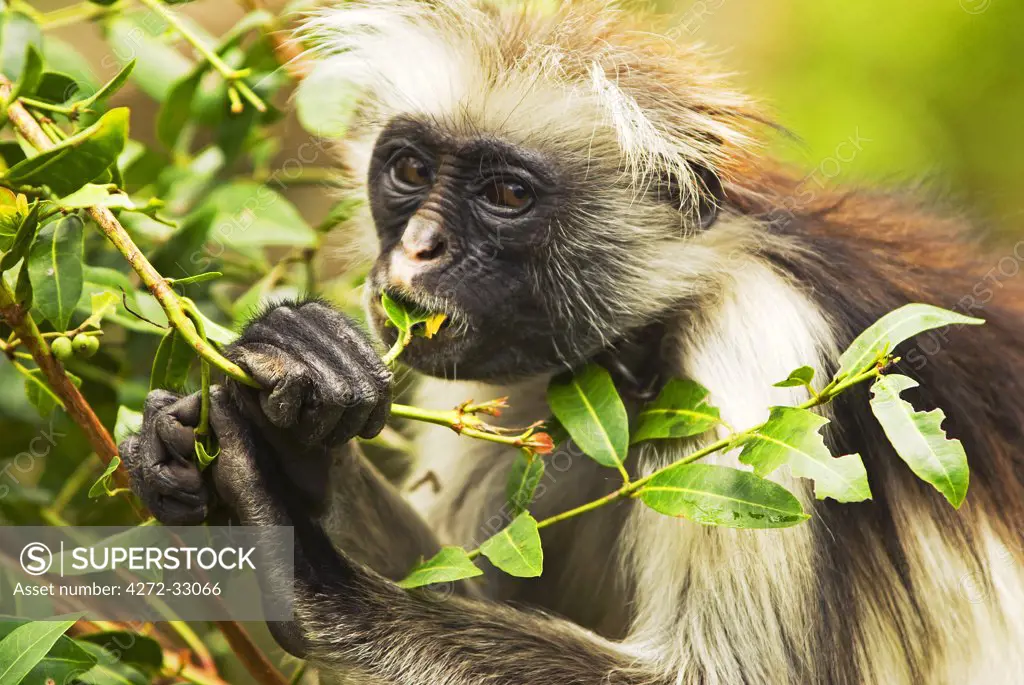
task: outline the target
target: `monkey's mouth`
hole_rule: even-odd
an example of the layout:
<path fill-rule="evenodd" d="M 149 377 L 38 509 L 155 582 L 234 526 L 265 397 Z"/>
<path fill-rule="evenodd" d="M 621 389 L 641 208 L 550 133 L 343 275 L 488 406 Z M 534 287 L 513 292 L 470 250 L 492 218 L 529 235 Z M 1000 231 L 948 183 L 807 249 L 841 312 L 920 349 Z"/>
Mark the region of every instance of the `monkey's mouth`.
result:
<path fill-rule="evenodd" d="M 423 336 L 425 324 L 419 323 L 416 328 L 417 337 L 427 337 L 441 341 L 454 337 L 455 330 L 459 329 L 465 334 L 465 315 L 449 301 L 443 298 L 420 293 L 415 293 L 393 287 L 384 287 L 374 299 L 372 310 L 373 316 L 381 332 L 388 331 L 393 332 L 386 337 L 392 340 L 397 337 L 397 330 L 390 319 L 381 302 L 381 295 L 386 295 L 402 310 L 412 314 L 417 318 L 439 315 L 445 316 L 439 325 L 435 323 L 436 328 L 430 331 L 429 336 Z"/>

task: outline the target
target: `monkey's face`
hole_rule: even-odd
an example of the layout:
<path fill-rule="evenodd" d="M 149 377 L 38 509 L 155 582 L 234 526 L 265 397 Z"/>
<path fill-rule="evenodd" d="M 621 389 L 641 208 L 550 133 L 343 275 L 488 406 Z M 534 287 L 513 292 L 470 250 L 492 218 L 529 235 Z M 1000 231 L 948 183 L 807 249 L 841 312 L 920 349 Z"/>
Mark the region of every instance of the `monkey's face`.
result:
<path fill-rule="evenodd" d="M 433 312 L 444 312 L 448 317 L 440 333 L 430 339 L 416 338 L 403 354 L 403 361 L 429 374 L 456 378 L 505 381 L 577 365 L 656 316 L 661 302 L 656 261 L 668 259 L 667 246 L 680 240 L 678 203 L 653 186 L 646 197 L 626 189 L 616 165 L 593 166 L 593 143 L 584 139 L 579 150 L 562 148 L 557 155 L 480 132 L 453 134 L 411 118 L 397 118 L 377 138 L 368 172 L 368 194 L 381 250 L 369 280 L 371 319 L 382 340 L 391 345 L 397 336 L 379 305 L 380 293 Z"/>
<path fill-rule="evenodd" d="M 543 292 L 534 277 L 552 243 L 551 227 L 563 202 L 564 182 L 560 170 L 540 155 L 490 137 L 457 138 L 411 120 L 399 119 L 387 127 L 378 138 L 369 172 L 369 197 L 380 245 L 380 253 L 371 275 L 371 317 L 380 336 L 390 345 L 398 333 L 387 325 L 378 301 L 380 292 L 419 307 L 448 314 L 443 328 L 433 339 L 416 338 L 403 355 L 404 361 L 430 374 L 483 379 L 507 378 L 553 368 L 559 361 L 558 343 L 566 323 L 553 321 Z"/>

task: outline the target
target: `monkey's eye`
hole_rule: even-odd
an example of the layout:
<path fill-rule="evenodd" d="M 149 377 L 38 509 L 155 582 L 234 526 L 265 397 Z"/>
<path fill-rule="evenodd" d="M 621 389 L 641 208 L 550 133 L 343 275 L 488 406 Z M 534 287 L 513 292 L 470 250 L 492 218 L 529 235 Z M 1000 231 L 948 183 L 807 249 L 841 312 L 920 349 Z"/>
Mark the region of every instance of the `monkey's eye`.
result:
<path fill-rule="evenodd" d="M 392 166 L 390 172 L 394 181 L 400 186 L 412 189 L 420 189 L 433 184 L 433 172 L 431 168 L 425 161 L 418 157 L 410 155 L 406 155 L 397 159 Z"/>
<path fill-rule="evenodd" d="M 481 196 L 492 206 L 515 212 L 527 209 L 534 202 L 533 193 L 523 184 L 514 180 L 495 179 L 493 182 L 489 182 L 481 191 Z"/>

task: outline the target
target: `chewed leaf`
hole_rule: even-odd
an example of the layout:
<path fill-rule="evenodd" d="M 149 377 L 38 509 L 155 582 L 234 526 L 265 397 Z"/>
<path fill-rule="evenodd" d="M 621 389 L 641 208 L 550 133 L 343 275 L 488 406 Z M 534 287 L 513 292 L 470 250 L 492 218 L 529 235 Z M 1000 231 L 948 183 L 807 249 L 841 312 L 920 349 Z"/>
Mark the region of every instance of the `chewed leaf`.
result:
<path fill-rule="evenodd" d="M 668 382 L 655 401 L 645 406 L 637 417 L 638 426 L 631 440 L 633 444 L 646 440 L 661 438 L 683 438 L 701 434 L 721 422 L 719 410 L 708 403 L 709 390 L 691 380 L 673 380 Z"/>
<path fill-rule="evenodd" d="M 966 496 L 969 483 L 969 470 L 966 453 L 960 441 L 948 438 L 941 426 L 946 416 L 940 408 L 927 412 L 919 412 L 899 396 L 902 392 L 918 386 L 917 381 L 902 375 L 892 374 L 882 376 L 872 384 L 871 408 L 897 453 L 918 477 L 932 485 L 956 508 L 960 507 Z"/>
<path fill-rule="evenodd" d="M 925 304 L 913 303 L 904 306 L 882 317 L 854 340 L 849 347 L 840 357 L 840 367 L 835 377 L 848 376 L 865 370 L 873 364 L 879 355 L 892 351 L 901 343 L 914 336 L 926 331 L 955 324 L 972 325 L 982 325 L 984 320 L 966 316 L 941 308 Z"/>
<path fill-rule="evenodd" d="M 617 468 L 624 473 L 623 465 L 627 455 L 629 441 L 627 413 L 608 371 L 595 364 L 590 364 L 570 377 L 565 375 L 554 378 L 549 385 L 547 393 L 548 404 L 555 416 L 573 440 L 585 453 L 603 466 Z"/>
<path fill-rule="evenodd" d="M 537 521 L 527 512 L 522 512 L 507 527 L 480 545 L 480 552 L 490 560 L 497 568 L 515 577 L 539 577 L 543 572 L 543 554 Z"/>
<path fill-rule="evenodd" d="M 658 512 L 669 516 L 684 517 L 698 523 L 736 528 L 759 529 L 790 527 L 808 519 L 796 497 L 779 485 L 748 472 L 726 467 L 702 464 L 681 464 L 657 474 L 639 490 L 639 496 L 645 504 Z"/>
<path fill-rule="evenodd" d="M 866 471 L 860 456 L 855 454 L 834 458 L 825 445 L 820 429 L 830 421 L 807 410 L 791 407 L 774 407 L 766 425 L 752 433 L 745 443 L 740 458 L 741 463 L 752 465 L 757 475 L 766 476 L 786 463 L 794 476 L 813 479 L 816 498 L 821 499 L 830 497 L 840 502 L 857 502 L 871 498 Z"/>
<path fill-rule="evenodd" d="M 428 339 L 431 339 L 440 329 L 447 318 L 447 314 L 442 313 L 431 315 L 424 323 L 424 327 L 423 336 Z"/>
<path fill-rule="evenodd" d="M 449 546 L 444 548 L 429 560 L 423 562 L 415 567 L 406 578 L 396 583 L 400 587 L 409 589 L 437 583 L 445 583 L 482 575 L 482 571 L 475 566 L 465 550 L 460 547 Z"/>
<path fill-rule="evenodd" d="M 103 318 L 116 312 L 117 306 L 121 300 L 121 296 L 109 291 L 104 291 L 91 294 L 91 311 L 90 315 L 82 324 L 82 328 L 89 327 L 100 328 Z"/>
<path fill-rule="evenodd" d="M 428 323 L 431 319 L 435 319 L 440 316 L 440 320 L 435 323 L 438 329 L 445 318 L 443 314 L 432 314 L 424 310 L 412 307 L 392 298 L 386 294 L 382 294 L 381 302 L 385 313 L 390 321 L 400 331 L 406 334 L 411 334 L 415 325 Z"/>

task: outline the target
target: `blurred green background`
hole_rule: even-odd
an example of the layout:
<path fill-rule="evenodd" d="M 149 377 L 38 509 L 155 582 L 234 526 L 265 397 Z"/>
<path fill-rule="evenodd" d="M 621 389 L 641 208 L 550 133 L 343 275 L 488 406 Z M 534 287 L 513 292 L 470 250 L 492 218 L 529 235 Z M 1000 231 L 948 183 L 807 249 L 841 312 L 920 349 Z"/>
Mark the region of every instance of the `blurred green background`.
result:
<path fill-rule="evenodd" d="M 772 151 L 810 171 L 834 155 L 838 144 L 858 134 L 864 142 L 862 151 L 842 167 L 836 183 L 904 184 L 924 179 L 939 198 L 957 204 L 1005 234 L 1024 234 L 1024 133 L 1024 3 L 1019 0 L 915 0 L 899 3 L 882 0 L 706 0 L 675 2 L 661 0 L 656 7 L 678 18 L 680 38 L 707 42 L 728 69 L 736 71 L 738 81 L 765 104 L 770 115 L 801 138 L 799 144 L 779 138 Z"/>

